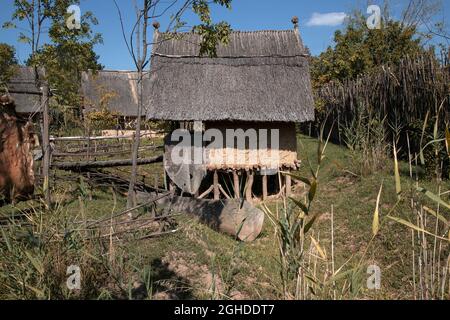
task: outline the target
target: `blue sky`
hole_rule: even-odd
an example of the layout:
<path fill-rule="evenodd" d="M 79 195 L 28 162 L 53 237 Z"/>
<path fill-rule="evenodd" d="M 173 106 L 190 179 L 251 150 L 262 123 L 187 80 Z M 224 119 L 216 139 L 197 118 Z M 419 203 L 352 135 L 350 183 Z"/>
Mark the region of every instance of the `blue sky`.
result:
<path fill-rule="evenodd" d="M 367 9 L 367 1 L 362 0 L 244 0 L 233 0 L 231 11 L 217 6 L 213 6 L 213 19 L 217 21 L 224 20 L 230 23 L 234 30 L 292 29 L 291 19 L 294 15 L 299 17 L 301 34 L 304 42 L 311 50 L 312 54 L 317 55 L 332 44 L 333 35 L 336 30 L 343 27 L 342 21 L 345 14 L 356 8 Z M 92 11 L 99 21 L 99 25 L 93 29 L 103 35 L 104 43 L 96 46 L 95 50 L 100 57 L 100 62 L 108 69 L 126 70 L 133 69 L 133 64 L 123 41 L 120 25 L 116 9 L 112 0 L 81 0 L 81 12 Z M 30 51 L 28 45 L 17 42 L 18 30 L 0 30 L 0 42 L 5 42 L 15 46 L 19 60 L 23 62 L 28 56 Z M 117 0 L 121 8 L 127 29 L 129 30 L 134 17 L 132 1 L 128 0 Z M 0 25 L 9 20 L 13 9 L 12 4 L 14 0 L 0 0 Z M 439 19 L 446 19 L 450 13 L 450 0 L 443 0 L 443 11 Z M 404 6 L 407 0 L 391 0 L 391 4 L 394 14 Z M 195 16 L 191 13 L 187 13 L 183 18 L 189 25 L 195 25 L 197 21 Z M 163 31 L 168 25 L 169 13 L 158 19 Z M 370 2 L 381 5 L 382 0 Z M 170 3 L 170 0 L 162 0 L 161 3 Z"/>

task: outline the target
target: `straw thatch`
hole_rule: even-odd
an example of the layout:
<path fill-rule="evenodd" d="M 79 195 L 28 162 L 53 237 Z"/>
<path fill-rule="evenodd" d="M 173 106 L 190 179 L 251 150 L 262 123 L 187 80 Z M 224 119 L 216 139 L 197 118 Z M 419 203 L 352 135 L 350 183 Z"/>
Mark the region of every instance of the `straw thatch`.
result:
<path fill-rule="evenodd" d="M 84 101 L 84 107 L 87 112 L 92 111 L 99 110 L 104 107 L 110 111 L 115 112 L 128 117 L 137 117 L 138 96 L 137 81 L 137 72 L 129 71 L 111 71 L 103 70 L 96 73 L 88 72 L 83 72 L 82 77 L 81 90 Z"/>
<path fill-rule="evenodd" d="M 31 114 L 40 112 L 41 106 L 41 93 L 35 81 L 35 72 L 34 68 L 30 67 L 18 67 L 14 75 L 10 80 L 7 85 L 8 92 L 14 100 L 16 107 L 16 113 L 22 113 Z"/>
<path fill-rule="evenodd" d="M 187 121 L 219 121 L 226 120 L 239 121 L 302 122 L 314 119 L 314 112 L 307 51 L 303 45 L 297 30 L 279 31 L 231 32 L 229 45 L 218 45 L 216 58 L 200 57 L 200 37 L 194 33 L 175 34 L 155 33 L 148 98 L 148 118 L 158 120 Z"/>
<path fill-rule="evenodd" d="M 255 123 L 253 122 L 232 122 L 222 121 L 220 122 L 209 122 L 205 123 L 205 129 L 217 129 L 222 133 L 223 141 L 222 140 L 223 148 L 218 148 L 214 146 L 208 147 L 206 151 L 206 165 L 208 170 L 227 169 L 239 170 L 260 169 L 272 169 L 276 168 L 291 169 L 296 169 L 298 165 L 297 152 L 296 127 L 294 123 L 264 122 Z M 251 137 L 251 133 L 247 131 L 253 128 L 259 145 L 251 147 L 248 140 L 251 138 L 246 139 L 246 144 L 243 149 L 235 142 L 231 147 L 228 145 L 231 141 L 227 141 L 227 129 L 241 129 Z M 278 130 L 277 146 L 272 145 L 272 131 Z M 265 134 L 267 138 L 261 138 L 261 130 L 266 130 Z"/>
<path fill-rule="evenodd" d="M 357 79 L 330 83 L 321 87 L 317 92 L 316 100 L 322 105 L 323 112 L 317 116 L 317 127 L 326 115 L 329 125 L 325 131 L 333 127 L 332 138 L 335 142 L 342 142 L 338 129 L 347 128 L 361 115 L 366 114 L 378 119 L 385 119 L 386 130 L 390 135 L 387 140 L 392 141 L 392 135 L 400 134 L 403 150 L 408 150 L 406 138 L 406 132 L 410 134 L 412 144 L 419 148 L 425 118 L 428 112 L 430 120 L 434 118 L 439 110 L 440 128 L 444 129 L 446 124 L 450 119 L 450 73 L 448 67 L 439 63 L 434 55 L 429 53 L 411 57 L 407 56 L 397 64 L 381 66 L 372 72 L 358 76 Z M 336 122 L 337 126 L 332 126 L 331 122 Z M 411 135 L 414 130 L 418 130 L 415 135 Z M 428 123 L 434 125 L 434 120 Z"/>

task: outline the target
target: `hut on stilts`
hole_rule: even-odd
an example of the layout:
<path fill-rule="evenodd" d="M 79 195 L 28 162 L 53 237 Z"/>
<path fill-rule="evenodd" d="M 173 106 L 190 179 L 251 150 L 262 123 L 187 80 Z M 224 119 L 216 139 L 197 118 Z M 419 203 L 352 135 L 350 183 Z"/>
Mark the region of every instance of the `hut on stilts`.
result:
<path fill-rule="evenodd" d="M 299 166 L 296 135 L 296 123 L 314 120 L 314 106 L 309 70 L 308 51 L 303 44 L 300 36 L 297 18 L 293 18 L 294 28 L 290 30 L 244 32 L 236 31 L 231 32 L 228 45 L 219 44 L 216 58 L 200 56 L 200 37 L 193 33 L 168 34 L 159 32 L 157 23 L 155 29 L 148 92 L 149 96 L 147 117 L 151 120 L 170 121 L 177 128 L 185 128 L 193 137 L 199 133 L 203 135 L 202 163 L 189 162 L 175 163 L 171 157 L 174 141 L 166 138 L 165 168 L 170 186 L 201 199 L 212 194 L 214 199 L 240 197 L 252 201 L 255 194 L 266 198 L 271 194 L 276 194 L 284 190 L 288 195 L 291 188 L 290 176 L 281 177 L 280 171 L 296 170 Z M 244 136 L 245 144 L 239 144 L 239 136 Z M 256 145 L 251 143 L 252 139 L 257 141 Z"/>

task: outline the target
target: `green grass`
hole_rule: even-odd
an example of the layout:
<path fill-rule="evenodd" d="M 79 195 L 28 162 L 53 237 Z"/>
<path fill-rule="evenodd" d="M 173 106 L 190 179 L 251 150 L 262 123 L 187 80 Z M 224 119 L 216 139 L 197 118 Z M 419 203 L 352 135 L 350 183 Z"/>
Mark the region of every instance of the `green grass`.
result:
<path fill-rule="evenodd" d="M 277 245 L 273 227 L 267 218 L 260 238 L 251 243 L 238 243 L 228 236 L 218 233 L 187 217 L 181 216 L 176 219 L 179 231 L 174 234 L 144 241 L 128 241 L 117 244 L 117 250 L 122 253 L 123 283 L 130 283 L 137 278 L 144 280 L 144 270 L 150 270 L 150 278 L 155 290 L 175 292 L 178 296 L 191 299 L 212 297 L 210 278 L 220 278 L 219 286 L 228 288 L 233 296 L 257 299 L 276 299 L 281 297 Z M 314 228 L 314 236 L 320 239 L 320 244 L 327 252 L 331 253 L 330 228 L 330 211 L 334 208 L 336 268 L 351 258 L 347 268 L 354 266 L 372 238 L 372 220 L 379 188 L 383 182 L 381 217 L 396 203 L 396 196 L 392 163 L 386 163 L 385 170 L 366 177 L 359 177 L 352 174 L 352 161 L 347 149 L 329 143 L 319 176 L 319 186 L 317 198 L 312 208 L 313 212 L 323 214 Z M 382 288 L 378 291 L 363 290 L 357 298 L 396 299 L 412 299 L 412 266 L 410 242 L 410 232 L 400 225 L 388 222 L 382 226 L 379 234 L 368 251 L 366 262 L 380 266 L 382 273 Z M 112 190 L 93 190 L 92 199 L 84 201 L 84 208 L 88 217 L 96 218 L 110 214 L 114 207 Z M 61 210 L 64 214 L 76 216 L 80 214 L 79 189 L 74 183 L 58 184 L 58 191 L 66 190 L 65 202 Z M 317 155 L 317 140 L 299 135 L 299 156 L 303 162 L 300 174 L 310 176 L 307 159 L 314 165 L 314 160 Z M 402 182 L 405 191 L 416 183 L 405 175 L 409 172 L 407 165 L 402 163 Z M 140 168 L 142 174 L 150 173 L 162 176 L 162 166 L 153 165 Z M 400 206 L 395 214 L 410 219 L 407 207 Z M 119 211 L 125 207 L 126 199 L 119 195 L 115 211 Z M 436 184 L 431 181 L 421 181 L 421 185 L 436 191 Z M 11 207 L 3 207 L 0 214 L 11 214 Z M 295 196 L 301 197 L 302 187 L 297 185 Z M 272 209 L 276 203 L 272 201 L 268 204 Z"/>

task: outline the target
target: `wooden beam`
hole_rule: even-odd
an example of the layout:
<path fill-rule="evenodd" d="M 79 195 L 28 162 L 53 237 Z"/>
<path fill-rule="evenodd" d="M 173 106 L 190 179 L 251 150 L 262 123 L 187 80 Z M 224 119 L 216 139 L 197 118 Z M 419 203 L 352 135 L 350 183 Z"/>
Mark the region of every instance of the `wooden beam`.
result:
<path fill-rule="evenodd" d="M 227 194 L 226 190 L 222 187 L 223 186 L 219 184 L 219 189 L 221 193 L 226 197 L 224 198 L 231 200 L 229 199 L 233 199 Z"/>
<path fill-rule="evenodd" d="M 126 154 L 131 154 L 132 150 L 128 150 L 110 151 L 112 152 L 107 151 L 101 152 L 103 151 L 97 151 L 101 148 L 97 145 L 97 150 L 92 150 L 95 152 L 89 152 L 91 158 L 106 156 L 110 156 Z M 85 150 L 80 150 L 76 152 L 52 152 L 52 157 L 86 157 L 86 153 L 88 149 L 83 149 Z M 146 150 L 154 150 L 157 148 L 153 147 L 142 147 L 138 152 L 142 152 Z"/>
<path fill-rule="evenodd" d="M 239 178 L 238 174 L 236 170 L 233 170 L 233 174 L 234 188 L 235 197 L 236 199 L 240 199 L 240 187 Z"/>
<path fill-rule="evenodd" d="M 263 200 L 267 200 L 268 196 L 268 176 L 264 174 L 262 177 L 262 186 L 263 196 Z"/>
<path fill-rule="evenodd" d="M 202 199 L 204 198 L 213 191 L 214 187 L 215 186 L 211 186 L 211 187 L 199 196 L 198 195 L 198 199 Z"/>
<path fill-rule="evenodd" d="M 219 182 L 218 173 L 216 169 L 214 172 L 213 180 L 214 196 L 214 200 L 219 200 L 220 198 Z"/>
<path fill-rule="evenodd" d="M 247 174 L 247 178 L 246 195 L 246 200 L 251 203 L 252 203 L 253 198 L 252 194 L 252 190 L 254 179 L 254 175 L 253 171 L 248 171 Z"/>
<path fill-rule="evenodd" d="M 49 139 L 53 142 L 62 141 L 90 141 L 109 140 L 114 140 L 118 139 L 118 140 L 122 139 L 127 140 L 132 140 L 134 137 L 134 135 L 120 135 L 118 136 L 91 136 L 93 137 L 85 136 L 64 137 L 53 137 Z M 142 138 L 146 135 L 141 135 Z"/>

